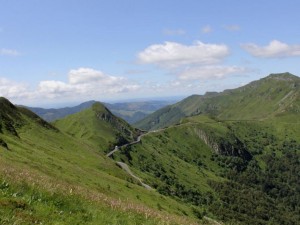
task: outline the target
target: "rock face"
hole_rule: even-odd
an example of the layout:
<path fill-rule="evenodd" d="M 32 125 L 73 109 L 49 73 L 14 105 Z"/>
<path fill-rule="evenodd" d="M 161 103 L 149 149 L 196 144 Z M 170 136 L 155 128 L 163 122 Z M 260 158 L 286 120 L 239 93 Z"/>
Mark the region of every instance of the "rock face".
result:
<path fill-rule="evenodd" d="M 126 135 L 129 136 L 133 137 L 134 135 L 131 131 L 131 130 L 126 127 L 120 120 L 120 119 L 116 117 L 108 111 L 109 112 L 106 112 L 96 113 L 97 118 L 98 118 L 105 121 L 109 123 L 115 128 Z"/>
<path fill-rule="evenodd" d="M 198 135 L 200 139 L 204 141 L 206 145 L 207 145 L 217 154 L 228 156 L 236 156 L 248 161 L 252 159 L 252 156 L 246 148 L 245 146 L 237 137 L 233 136 L 225 138 L 223 137 L 219 137 L 211 135 L 209 135 L 203 130 L 199 129 L 195 129 L 196 134 Z"/>
<path fill-rule="evenodd" d="M 92 108 L 95 113 L 97 119 L 104 121 L 110 124 L 112 128 L 116 130 L 117 132 L 117 139 L 116 144 L 118 145 L 122 145 L 136 139 L 139 134 L 138 130 L 130 126 L 127 122 L 122 119 L 118 118 L 118 117 L 111 113 L 111 111 L 102 104 L 97 102 L 97 103 L 93 104 Z"/>
<path fill-rule="evenodd" d="M 18 134 L 15 128 L 19 127 L 23 125 L 23 122 L 21 118 L 21 114 L 19 113 L 18 108 L 6 99 L 2 97 L 0 99 L 0 133 L 4 133 L 6 132 L 14 136 L 17 136 L 18 138 Z"/>

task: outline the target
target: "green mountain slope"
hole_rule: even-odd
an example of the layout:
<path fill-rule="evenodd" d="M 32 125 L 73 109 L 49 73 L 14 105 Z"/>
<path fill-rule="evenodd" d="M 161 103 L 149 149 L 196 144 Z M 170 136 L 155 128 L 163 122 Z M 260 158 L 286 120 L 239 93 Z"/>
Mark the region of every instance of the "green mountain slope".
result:
<path fill-rule="evenodd" d="M 228 224 L 297 224 L 299 220 L 299 206 L 300 191 L 299 187 L 300 155 L 300 134 L 299 123 L 289 123 L 280 119 L 261 121 L 219 121 L 203 115 L 183 119 L 182 123 L 168 128 L 152 132 L 144 136 L 139 144 L 127 147 L 116 153 L 114 157 L 127 163 L 149 184 L 154 187 L 162 194 L 180 199 L 193 205 L 199 216 L 208 215 Z"/>
<path fill-rule="evenodd" d="M 139 132 L 138 130 L 131 127 L 128 123 L 121 119 L 113 115 L 103 104 L 99 103 L 94 103 L 91 108 L 87 109 L 75 114 L 70 115 L 60 120 L 55 121 L 54 125 L 61 130 L 69 134 L 78 139 L 84 140 L 85 142 L 102 151 L 107 152 L 115 147 L 115 145 L 121 145 L 133 141 L 138 136 Z"/>
<path fill-rule="evenodd" d="M 201 114 L 208 114 L 216 117 L 220 119 L 231 120 L 253 120 L 278 117 L 284 118 L 287 114 L 290 119 L 292 117 L 298 121 L 299 117 L 295 116 L 300 110 L 300 78 L 288 73 L 281 74 L 272 74 L 267 77 L 257 81 L 252 82 L 245 86 L 231 90 L 226 90 L 220 93 L 208 93 L 202 96 L 198 95 L 191 96 L 180 102 L 157 111 L 144 119 L 136 123 L 135 126 L 141 129 L 149 130 L 153 130 L 171 125 L 179 122 L 183 118 L 189 116 Z"/>
<path fill-rule="evenodd" d="M 194 214 L 189 206 L 167 197 L 161 195 L 155 191 L 149 191 L 142 187 L 125 172 L 117 166 L 115 162 L 102 154 L 98 147 L 94 147 L 91 141 L 85 141 L 85 139 L 75 138 L 62 132 L 27 109 L 15 106 L 5 99 L 0 98 L 0 121 L 1 127 L 0 138 L 1 142 L 0 151 L 0 224 L 102 224 L 190 224 L 195 222 Z M 102 105 L 96 104 L 87 114 L 92 113 L 98 115 L 102 111 L 103 119 L 108 119 L 110 115 Z"/>
<path fill-rule="evenodd" d="M 27 224 L 38 223 L 53 224 L 218 224 L 209 218 L 228 224 L 279 224 L 297 225 L 300 220 L 300 194 L 299 183 L 300 177 L 299 78 L 289 74 L 275 74 L 237 89 L 218 93 L 209 93 L 204 96 L 192 96 L 183 101 L 165 109 L 164 113 L 159 115 L 157 123 L 147 123 L 153 129 L 163 126 L 167 127 L 140 135 L 140 131 L 133 128 L 123 120 L 116 117 L 102 104 L 96 103 L 90 108 L 57 121 L 51 125 L 30 111 L 13 105 L 2 97 L 0 101 L 0 224 L 22 223 Z M 120 168 L 124 164 L 139 181 Z M 110 159 L 103 153 L 115 148 Z M 143 187 L 142 183 L 151 186 L 150 190 Z"/>

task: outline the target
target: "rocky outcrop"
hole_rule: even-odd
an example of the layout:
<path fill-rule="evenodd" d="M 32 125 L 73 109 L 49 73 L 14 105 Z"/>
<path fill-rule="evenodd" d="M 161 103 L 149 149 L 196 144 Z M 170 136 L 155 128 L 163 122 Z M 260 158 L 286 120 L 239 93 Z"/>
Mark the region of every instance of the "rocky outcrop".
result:
<path fill-rule="evenodd" d="M 205 142 L 206 146 L 207 145 L 217 154 L 228 156 L 234 156 L 239 157 L 247 161 L 252 159 L 252 156 L 247 149 L 243 142 L 240 141 L 237 137 L 233 135 L 229 135 L 225 137 L 217 136 L 211 135 L 213 134 L 208 135 L 204 130 L 199 129 L 195 129 L 195 132 L 201 140 Z"/>
<path fill-rule="evenodd" d="M 116 117 L 112 114 L 111 113 L 101 112 L 103 113 L 98 113 L 96 114 L 97 118 L 98 118 L 105 121 L 109 123 L 120 132 L 130 137 L 134 137 L 134 135 L 132 131 L 127 127 Z"/>

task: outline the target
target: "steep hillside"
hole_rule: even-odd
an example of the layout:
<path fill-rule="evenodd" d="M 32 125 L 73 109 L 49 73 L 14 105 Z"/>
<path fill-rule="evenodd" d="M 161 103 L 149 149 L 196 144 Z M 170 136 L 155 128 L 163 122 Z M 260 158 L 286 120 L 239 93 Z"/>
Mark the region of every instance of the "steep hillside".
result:
<path fill-rule="evenodd" d="M 143 137 L 141 143 L 124 148 L 114 155 L 115 159 L 126 162 L 147 183 L 156 188 L 159 193 L 190 203 L 195 207 L 195 212 L 200 216 L 208 215 L 229 224 L 297 224 L 300 219 L 299 206 L 300 192 L 299 188 L 300 152 L 300 135 L 299 122 L 290 123 L 279 119 L 267 121 L 220 121 L 203 115 L 186 118 L 180 124 L 149 133 Z"/>
<path fill-rule="evenodd" d="M 128 123 L 121 119 L 113 115 L 103 104 L 99 103 L 94 103 L 90 108 L 82 111 L 78 113 L 70 115 L 60 120 L 55 121 L 54 125 L 61 130 L 71 135 L 76 138 L 83 140 L 87 143 L 102 151 L 107 152 L 115 147 L 115 145 L 121 145 L 129 142 L 135 140 L 139 133 L 137 129 L 132 128 Z"/>
<path fill-rule="evenodd" d="M 170 198 L 165 197 L 154 191 L 149 191 L 142 187 L 125 172 L 116 165 L 114 161 L 108 158 L 89 142 L 67 135 L 51 125 L 27 109 L 15 106 L 5 99 L 1 97 L 0 102 L 1 127 L 0 138 L 1 142 L 0 155 L 0 224 L 108 224 L 112 223 L 119 224 L 191 224 L 196 222 L 192 209 L 188 206 Z M 113 124 L 122 131 L 123 127 L 118 127 L 119 120 L 115 118 L 100 104 L 95 104 L 91 110 L 86 112 L 92 114 L 103 122 Z"/>
<path fill-rule="evenodd" d="M 157 111 L 134 125 L 140 129 L 153 130 L 159 128 L 168 126 L 179 122 L 182 118 L 193 115 L 204 114 L 210 115 L 223 120 L 257 120 L 278 117 L 286 117 L 295 119 L 298 121 L 299 117 L 295 116 L 300 110 L 300 78 L 288 73 L 281 74 L 272 74 L 267 77 L 257 81 L 252 82 L 245 86 L 231 90 L 226 90 L 220 93 L 208 93 L 202 96 L 198 95 L 191 96 L 180 102 Z"/>

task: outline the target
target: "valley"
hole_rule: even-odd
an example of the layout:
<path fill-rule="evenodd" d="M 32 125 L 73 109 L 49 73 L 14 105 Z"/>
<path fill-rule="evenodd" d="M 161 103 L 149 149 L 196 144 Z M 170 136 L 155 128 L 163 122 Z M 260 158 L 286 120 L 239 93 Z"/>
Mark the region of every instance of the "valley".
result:
<path fill-rule="evenodd" d="M 102 103 L 94 101 L 72 113 L 49 123 L 26 108 L 14 105 L 5 98 L 0 99 L 0 224 L 32 224 L 36 223 L 49 224 L 247 224 L 279 224 L 296 225 L 300 220 L 300 128 L 300 78 L 289 73 L 273 74 L 236 89 L 202 95 L 194 95 L 174 104 L 159 109 L 132 125 L 117 116 Z"/>

